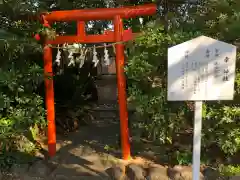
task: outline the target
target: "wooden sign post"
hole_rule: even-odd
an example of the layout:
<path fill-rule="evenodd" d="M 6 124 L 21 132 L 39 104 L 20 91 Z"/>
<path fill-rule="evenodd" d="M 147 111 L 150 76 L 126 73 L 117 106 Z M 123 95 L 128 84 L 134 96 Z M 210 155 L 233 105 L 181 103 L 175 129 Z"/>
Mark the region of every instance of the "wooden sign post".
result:
<path fill-rule="evenodd" d="M 199 180 L 200 164 L 201 142 L 202 118 L 202 101 L 233 100 L 234 92 L 235 69 L 236 63 L 236 46 L 204 36 L 202 36 L 172 47 L 168 49 L 168 101 L 195 101 L 194 131 L 193 146 L 193 180 Z"/>

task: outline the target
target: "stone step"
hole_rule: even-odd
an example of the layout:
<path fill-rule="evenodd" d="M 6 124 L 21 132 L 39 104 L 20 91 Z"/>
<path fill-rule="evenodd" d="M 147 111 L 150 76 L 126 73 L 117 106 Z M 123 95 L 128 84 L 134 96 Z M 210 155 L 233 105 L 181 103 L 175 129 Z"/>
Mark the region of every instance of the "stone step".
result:
<path fill-rule="evenodd" d="M 119 120 L 119 106 L 116 104 L 98 104 L 98 105 L 90 110 L 93 112 L 93 116 L 97 118 L 111 118 Z M 134 110 L 133 109 L 129 109 L 128 111 L 129 115 L 133 114 Z"/>
<path fill-rule="evenodd" d="M 106 103 L 104 104 L 98 104 L 91 110 L 96 111 L 118 111 L 119 109 L 117 104 Z"/>
<path fill-rule="evenodd" d="M 102 104 L 97 104 L 96 106 L 91 109 L 94 111 L 119 111 L 119 105 L 115 103 L 100 103 Z M 128 111 L 131 112 L 135 111 L 135 108 L 133 106 L 129 105 L 128 106 Z"/>

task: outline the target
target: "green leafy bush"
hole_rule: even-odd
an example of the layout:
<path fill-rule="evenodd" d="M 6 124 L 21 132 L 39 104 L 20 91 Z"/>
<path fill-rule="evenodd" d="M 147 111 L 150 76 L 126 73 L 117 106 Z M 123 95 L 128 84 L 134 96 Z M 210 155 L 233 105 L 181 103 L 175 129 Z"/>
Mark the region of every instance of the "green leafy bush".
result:
<path fill-rule="evenodd" d="M 220 166 L 219 169 L 220 173 L 225 176 L 232 176 L 239 175 L 240 171 L 240 166 L 226 165 L 228 166 Z"/>
<path fill-rule="evenodd" d="M 0 155 L 3 159 L 0 164 L 3 165 L 9 162 L 3 157 L 9 157 L 8 155 L 14 152 L 30 153 L 36 150 L 36 147 L 34 143 L 35 137 L 32 136 L 32 132 L 36 130 L 36 126 L 42 131 L 46 127 L 45 112 L 43 104 L 43 98 L 36 94 L 35 91 L 38 85 L 43 79 L 41 67 L 37 65 L 37 62 L 41 56 L 38 56 L 41 52 L 38 45 L 31 42 L 27 43 L 27 44 L 17 40 L 9 42 L 7 38 L 6 41 L 0 41 L 1 48 L 0 51 L 1 55 L 0 78 L 0 149 Z"/>
<path fill-rule="evenodd" d="M 196 6 L 192 5 L 187 7 L 184 12 L 188 11 L 189 16 L 179 15 L 180 9 L 168 16 L 168 29 L 167 33 L 158 21 L 152 22 L 143 28 L 143 35 L 136 40 L 134 44 L 129 44 L 130 53 L 128 63 L 126 67 L 126 73 L 128 78 L 129 92 L 129 102 L 135 105 L 137 112 L 140 116 L 135 125 L 138 129 L 142 130 L 142 135 L 148 138 L 163 144 L 171 143 L 176 135 L 189 129 L 191 130 L 193 118 L 192 106 L 190 102 L 167 102 L 167 48 L 191 39 L 200 35 L 205 35 L 231 43 L 235 43 L 240 39 L 239 30 L 240 26 L 239 9 L 240 6 L 235 6 L 240 3 L 236 0 L 227 0 L 213 1 L 203 1 L 203 4 Z M 240 112 L 239 101 L 240 78 L 239 71 L 239 54 L 238 52 L 237 64 L 235 94 L 234 101 L 207 103 L 204 106 L 203 139 L 202 146 L 209 149 L 213 145 L 217 145 L 222 151 L 228 155 L 232 155 L 240 150 L 240 143 L 239 139 L 240 135 L 239 112 Z"/>
<path fill-rule="evenodd" d="M 186 110 L 186 106 L 182 103 L 168 103 L 166 97 L 167 89 L 167 48 L 170 43 L 173 45 L 188 39 L 196 34 L 190 34 L 182 32 L 176 32 L 173 34 L 166 34 L 161 26 L 154 28 L 151 23 L 147 31 L 145 31 L 145 35 L 140 37 L 136 40 L 133 48 L 131 48 L 131 52 L 126 70 L 129 86 L 128 90 L 129 92 L 129 101 L 135 105 L 138 113 L 141 114 L 141 121 L 136 124 L 138 128 L 143 130 L 147 137 L 155 141 L 158 140 L 162 143 L 172 143 L 173 134 L 180 131 L 183 126 L 185 126 L 184 119 L 184 113 Z"/>

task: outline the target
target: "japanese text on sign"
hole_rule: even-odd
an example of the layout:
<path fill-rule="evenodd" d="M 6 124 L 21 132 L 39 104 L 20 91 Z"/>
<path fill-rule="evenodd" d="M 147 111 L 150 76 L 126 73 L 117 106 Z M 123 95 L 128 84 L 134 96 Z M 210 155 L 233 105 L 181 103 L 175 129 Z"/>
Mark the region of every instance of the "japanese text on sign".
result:
<path fill-rule="evenodd" d="M 236 58 L 236 47 L 230 44 L 225 43 L 205 36 L 202 36 L 175 46 L 168 49 L 168 100 L 172 101 L 199 100 L 232 100 L 234 91 L 235 68 Z"/>

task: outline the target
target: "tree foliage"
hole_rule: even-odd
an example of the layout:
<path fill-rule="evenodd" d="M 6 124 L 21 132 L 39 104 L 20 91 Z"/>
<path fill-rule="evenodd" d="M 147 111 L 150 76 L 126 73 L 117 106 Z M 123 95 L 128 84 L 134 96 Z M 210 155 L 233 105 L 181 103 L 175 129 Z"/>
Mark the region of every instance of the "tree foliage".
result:
<path fill-rule="evenodd" d="M 13 35 L 5 32 L 7 31 L 2 29 L 1 34 L 5 33 L 4 38 L 0 42 L 0 56 L 1 58 L 0 73 L 0 138 L 1 156 L 5 156 L 13 150 L 23 150 L 22 146 L 18 146 L 21 141 L 17 140 L 32 132 L 33 134 L 36 129 L 31 128 L 37 126 L 42 129 L 46 127 L 45 115 L 45 111 L 43 107 L 43 99 L 37 94 L 33 92 L 42 80 L 42 68 L 36 63 L 41 57 L 41 50 L 37 44 L 30 41 L 28 43 L 16 34 Z M 35 145 L 30 141 L 25 138 L 25 144 L 32 145 L 27 148 L 23 148 L 28 152 L 35 151 Z M 6 165 L 5 161 L 1 161 L 0 165 Z"/>

